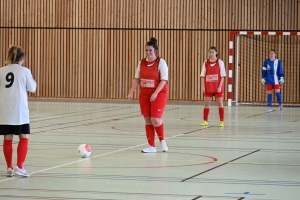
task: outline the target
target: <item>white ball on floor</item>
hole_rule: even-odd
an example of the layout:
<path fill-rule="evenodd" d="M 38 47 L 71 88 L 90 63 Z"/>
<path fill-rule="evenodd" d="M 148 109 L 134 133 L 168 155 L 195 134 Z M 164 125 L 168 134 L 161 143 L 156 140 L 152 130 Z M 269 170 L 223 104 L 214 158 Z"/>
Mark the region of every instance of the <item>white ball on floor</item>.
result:
<path fill-rule="evenodd" d="M 92 151 L 91 147 L 87 144 L 81 144 L 78 148 L 78 154 L 83 158 L 89 157 Z"/>

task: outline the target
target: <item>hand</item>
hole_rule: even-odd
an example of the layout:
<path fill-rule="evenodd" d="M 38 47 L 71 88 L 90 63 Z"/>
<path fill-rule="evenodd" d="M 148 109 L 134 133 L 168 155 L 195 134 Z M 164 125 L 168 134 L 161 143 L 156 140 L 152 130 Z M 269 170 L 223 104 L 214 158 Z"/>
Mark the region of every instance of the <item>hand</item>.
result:
<path fill-rule="evenodd" d="M 128 97 L 127 95 L 128 100 L 132 100 L 133 98 L 133 93 L 129 93 Z"/>
<path fill-rule="evenodd" d="M 205 93 L 205 87 L 203 87 L 202 90 L 203 93 Z"/>
<path fill-rule="evenodd" d="M 222 92 L 221 91 L 221 87 L 218 87 L 217 92 L 218 93 Z"/>
<path fill-rule="evenodd" d="M 156 97 L 157 97 L 157 93 L 153 93 L 150 98 L 150 99 L 151 102 L 155 101 Z"/>
<path fill-rule="evenodd" d="M 284 82 L 284 78 L 282 76 L 279 81 L 279 84 L 283 84 Z"/>
<path fill-rule="evenodd" d="M 266 81 L 263 77 L 261 80 L 262 85 L 263 84 L 267 83 L 266 82 Z"/>

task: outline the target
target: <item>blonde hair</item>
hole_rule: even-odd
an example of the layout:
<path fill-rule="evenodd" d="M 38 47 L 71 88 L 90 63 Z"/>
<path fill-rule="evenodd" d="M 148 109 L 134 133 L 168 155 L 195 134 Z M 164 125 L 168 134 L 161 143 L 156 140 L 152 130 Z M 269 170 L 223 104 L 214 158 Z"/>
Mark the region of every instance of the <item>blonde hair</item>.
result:
<path fill-rule="evenodd" d="M 19 61 L 23 58 L 25 54 L 23 49 L 21 47 L 13 45 L 11 45 L 8 50 L 8 54 L 5 62 L 7 64 L 19 63 Z"/>

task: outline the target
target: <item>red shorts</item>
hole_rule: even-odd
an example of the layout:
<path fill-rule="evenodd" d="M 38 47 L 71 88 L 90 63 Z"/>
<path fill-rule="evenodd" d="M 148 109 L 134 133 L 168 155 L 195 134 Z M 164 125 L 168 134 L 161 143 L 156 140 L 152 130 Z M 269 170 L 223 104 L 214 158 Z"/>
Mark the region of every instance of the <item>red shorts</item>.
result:
<path fill-rule="evenodd" d="M 142 94 L 139 95 L 139 99 L 141 114 L 145 117 L 151 117 L 158 118 L 162 118 L 163 113 L 167 102 L 167 93 L 161 92 L 157 95 L 157 96 L 155 100 L 152 102 L 150 102 L 150 98 L 152 94 L 152 93 L 148 95 Z"/>
<path fill-rule="evenodd" d="M 271 84 L 267 84 L 266 86 L 266 90 L 269 91 L 275 89 L 280 89 L 281 88 L 280 84 L 273 84 L 275 85 Z"/>
<path fill-rule="evenodd" d="M 214 92 L 216 93 L 209 93 L 205 92 L 204 95 L 206 97 L 211 97 L 215 96 L 217 98 L 224 97 L 224 88 L 222 88 L 220 92 L 221 93 Z"/>

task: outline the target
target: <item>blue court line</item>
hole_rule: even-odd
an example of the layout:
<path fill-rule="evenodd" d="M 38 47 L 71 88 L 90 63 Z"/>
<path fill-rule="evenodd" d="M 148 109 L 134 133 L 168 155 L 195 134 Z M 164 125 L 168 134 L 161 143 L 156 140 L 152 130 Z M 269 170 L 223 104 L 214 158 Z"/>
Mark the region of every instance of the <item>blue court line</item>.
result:
<path fill-rule="evenodd" d="M 253 194 L 249 192 L 245 192 L 243 193 L 223 193 L 225 194 L 229 194 L 233 195 L 231 194 L 236 195 L 252 195 L 261 196 L 266 194 Z"/>

